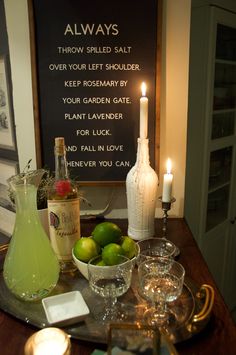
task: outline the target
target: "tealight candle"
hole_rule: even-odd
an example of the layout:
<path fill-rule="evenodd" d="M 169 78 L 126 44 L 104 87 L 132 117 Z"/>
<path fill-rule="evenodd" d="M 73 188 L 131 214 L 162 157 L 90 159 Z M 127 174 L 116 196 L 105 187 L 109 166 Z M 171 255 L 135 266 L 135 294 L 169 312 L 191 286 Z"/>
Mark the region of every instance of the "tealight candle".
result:
<path fill-rule="evenodd" d="M 144 138 L 145 139 L 147 138 L 148 126 L 148 99 L 146 96 L 146 84 L 143 82 L 141 86 L 142 97 L 140 99 L 140 138 Z"/>
<path fill-rule="evenodd" d="M 33 334 L 27 341 L 25 345 L 25 355 L 44 355 L 48 354 L 59 355 L 69 355 L 71 346 L 69 337 L 62 329 L 52 327 L 48 327 L 41 330 Z"/>
<path fill-rule="evenodd" d="M 162 202 L 171 202 L 172 192 L 172 186 L 173 178 L 173 174 L 171 174 L 171 161 L 169 158 L 167 161 L 167 172 L 168 173 L 164 174 L 163 188 L 162 198 Z"/>

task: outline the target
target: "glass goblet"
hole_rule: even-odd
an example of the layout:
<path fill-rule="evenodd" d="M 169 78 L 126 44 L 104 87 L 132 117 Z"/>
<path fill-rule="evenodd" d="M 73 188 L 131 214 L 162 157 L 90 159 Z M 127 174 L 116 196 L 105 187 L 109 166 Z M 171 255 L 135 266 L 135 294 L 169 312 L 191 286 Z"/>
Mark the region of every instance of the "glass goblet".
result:
<path fill-rule="evenodd" d="M 131 284 L 133 266 L 134 264 L 131 260 L 124 256 L 120 255 L 118 264 L 111 266 L 103 266 L 98 264 L 101 260 L 101 256 L 96 257 L 89 261 L 88 266 L 88 275 L 89 285 L 92 290 L 97 294 L 104 298 L 104 303 L 98 314 L 95 314 L 95 318 L 99 321 L 104 323 L 108 321 L 116 321 L 123 318 L 122 309 L 118 309 L 117 302 L 117 298 L 121 296 L 126 293 L 129 288 Z"/>
<path fill-rule="evenodd" d="M 181 295 L 184 281 L 185 271 L 182 265 L 171 258 L 156 257 L 147 259 L 140 263 L 138 268 L 139 290 L 142 297 L 147 301 L 152 303 L 152 307 L 149 307 L 145 313 L 144 316 L 148 323 L 152 325 L 161 326 L 168 322 L 170 315 L 167 304 L 174 301 Z"/>
<path fill-rule="evenodd" d="M 175 244 L 168 240 L 164 238 L 157 238 L 153 237 L 155 238 L 149 238 L 136 242 L 140 249 L 140 252 L 137 259 L 137 263 L 138 265 L 144 260 L 156 257 L 170 257 L 174 258 L 176 250 L 176 248 Z"/>

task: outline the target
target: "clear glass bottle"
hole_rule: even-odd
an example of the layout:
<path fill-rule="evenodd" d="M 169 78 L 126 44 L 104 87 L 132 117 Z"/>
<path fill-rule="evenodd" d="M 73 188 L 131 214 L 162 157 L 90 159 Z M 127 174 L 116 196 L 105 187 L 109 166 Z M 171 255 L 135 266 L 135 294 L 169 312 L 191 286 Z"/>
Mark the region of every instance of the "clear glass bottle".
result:
<path fill-rule="evenodd" d="M 50 242 L 43 228 L 39 218 L 36 201 L 37 190 L 38 184 L 44 171 L 42 169 L 35 172 L 29 173 L 25 176 L 20 174 L 12 177 L 8 181 L 14 193 L 14 197 L 16 206 L 16 219 L 13 233 L 4 263 L 3 274 L 5 282 L 10 291 L 18 297 L 26 301 L 36 301 L 48 295 L 56 285 L 59 277 L 59 264 L 56 256 L 50 244 Z"/>
<path fill-rule="evenodd" d="M 154 169 L 150 166 L 149 157 L 149 140 L 145 138 L 138 138 L 138 147 L 136 163 L 135 164 L 128 173 L 126 179 L 127 204 L 128 210 L 128 235 L 134 239 L 139 240 L 154 236 L 154 230 L 155 212 L 157 197 L 158 177 Z"/>
<path fill-rule="evenodd" d="M 73 181 L 69 179 L 66 157 L 65 141 L 63 137 L 55 137 L 55 181 L 49 190 L 48 197 L 48 206 L 49 226 L 50 238 L 52 246 L 60 262 L 61 272 L 70 272 L 77 269 L 72 259 L 72 249 L 75 243 L 80 237 L 80 204 L 78 188 Z"/>

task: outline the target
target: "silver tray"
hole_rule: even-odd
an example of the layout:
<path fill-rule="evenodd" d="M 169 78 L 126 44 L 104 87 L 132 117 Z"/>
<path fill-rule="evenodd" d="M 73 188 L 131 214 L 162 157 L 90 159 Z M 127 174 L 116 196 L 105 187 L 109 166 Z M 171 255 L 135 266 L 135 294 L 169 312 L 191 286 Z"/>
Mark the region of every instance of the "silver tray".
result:
<path fill-rule="evenodd" d="M 175 320 L 169 323 L 163 330 L 169 337 L 173 343 L 177 343 L 186 340 L 202 330 L 205 326 L 209 319 L 214 300 L 214 290 L 208 285 L 202 285 L 199 290 L 190 280 L 186 279 L 182 293 L 178 300 L 172 303 L 170 308 Z M 93 318 L 93 311 L 99 307 L 104 300 L 92 292 L 89 287 L 88 281 L 78 272 L 72 275 L 61 275 L 60 279 L 56 287 L 50 295 L 59 294 L 70 291 L 79 290 L 82 294 L 90 310 L 90 315 L 82 322 L 63 328 L 68 334 L 77 339 L 99 343 L 107 343 L 107 332 L 104 326 Z M 41 302 L 25 302 L 16 298 L 7 288 L 4 281 L 2 271 L 0 277 L 0 308 L 20 320 L 39 328 L 50 326 L 47 322 L 46 316 Z M 147 306 L 139 295 L 137 285 L 137 271 L 135 268 L 131 287 L 126 294 L 119 298 L 119 301 L 132 310 L 126 320 L 128 322 L 142 322 L 143 309 Z"/>

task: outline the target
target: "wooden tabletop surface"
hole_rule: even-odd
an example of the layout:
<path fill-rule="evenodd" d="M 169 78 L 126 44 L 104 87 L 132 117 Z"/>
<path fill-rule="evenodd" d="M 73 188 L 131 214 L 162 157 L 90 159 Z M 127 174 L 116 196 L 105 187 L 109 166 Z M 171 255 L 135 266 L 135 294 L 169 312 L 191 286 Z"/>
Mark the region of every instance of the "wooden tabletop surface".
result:
<path fill-rule="evenodd" d="M 176 344 L 176 348 L 179 354 L 188 355 L 222 355 L 232 355 L 236 354 L 236 326 L 232 319 L 221 295 L 194 240 L 188 227 L 183 219 L 168 219 L 168 226 L 167 237 L 179 247 L 181 252 L 178 260 L 185 268 L 187 276 L 191 278 L 196 285 L 208 284 L 214 287 L 215 293 L 215 300 L 210 319 L 206 326 L 203 330 L 186 341 Z M 11 316 L 0 310 L 0 355 L 19 355 L 24 354 L 24 345 L 29 336 L 33 334 L 38 329 Z M 72 355 L 76 354 L 85 355 L 91 354 L 94 349 L 99 349 L 106 350 L 106 346 L 99 344 L 72 339 Z M 81 231 L 83 236 L 89 236 L 95 225 L 101 221 L 95 220 L 84 220 L 81 225 Z M 127 220 L 112 220 L 120 226 L 125 235 L 127 232 Z M 156 236 L 162 236 L 162 221 L 158 219 L 156 222 Z"/>

